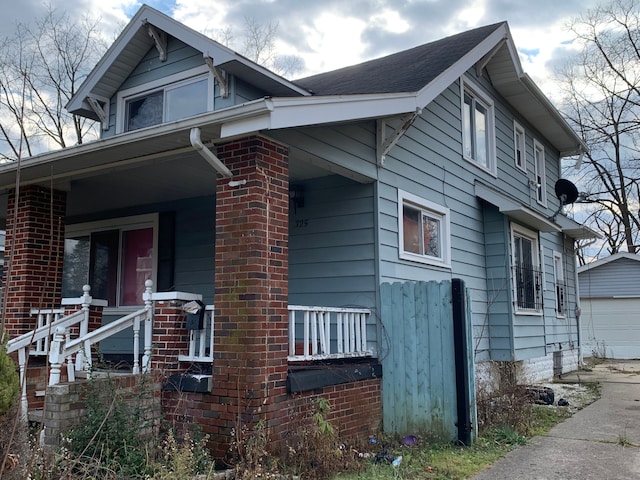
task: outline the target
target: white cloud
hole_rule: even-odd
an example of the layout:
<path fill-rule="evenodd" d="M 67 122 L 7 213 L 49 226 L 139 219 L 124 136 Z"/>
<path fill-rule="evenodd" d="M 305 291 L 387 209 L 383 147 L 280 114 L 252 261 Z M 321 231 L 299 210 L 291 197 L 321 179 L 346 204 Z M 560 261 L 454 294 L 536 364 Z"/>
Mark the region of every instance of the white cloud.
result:
<path fill-rule="evenodd" d="M 344 17 L 331 13 L 324 13 L 314 20 L 312 24 L 302 27 L 305 34 L 305 41 L 312 53 L 305 56 L 307 69 L 314 72 L 326 71 L 358 63 L 362 60 L 362 55 L 364 48 L 361 41 L 361 34 L 366 26 L 366 22 L 357 19 Z"/>
<path fill-rule="evenodd" d="M 378 13 L 371 17 L 369 23 L 376 27 L 378 27 L 392 33 L 401 34 L 409 30 L 410 26 L 409 22 L 402 17 L 398 12 L 389 8 L 385 8 Z"/>

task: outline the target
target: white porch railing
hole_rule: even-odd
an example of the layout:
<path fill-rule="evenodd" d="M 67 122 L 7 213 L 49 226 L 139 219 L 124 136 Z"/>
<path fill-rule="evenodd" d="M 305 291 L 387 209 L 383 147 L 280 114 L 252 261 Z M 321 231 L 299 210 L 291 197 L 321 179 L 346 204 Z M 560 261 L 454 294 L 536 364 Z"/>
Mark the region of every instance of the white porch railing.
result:
<path fill-rule="evenodd" d="M 289 305 L 289 353 L 288 360 L 292 362 L 314 360 L 347 358 L 371 356 L 373 352 L 367 347 L 367 321 L 371 313 L 370 309 Z"/>
<path fill-rule="evenodd" d="M 7 344 L 7 353 L 18 352 L 18 358 L 21 388 L 21 414 L 26 417 L 28 407 L 26 387 L 26 370 L 28 354 L 45 355 L 49 353 L 50 340 L 55 331 L 60 331 L 64 338 L 70 340 L 70 328 L 79 324 L 79 335 L 88 330 L 89 314 L 89 308 L 94 301 L 89 294 L 90 286 L 84 286 L 82 296 L 78 299 L 67 299 L 65 303 L 69 305 L 80 305 L 81 309 L 67 316 L 59 316 L 65 311 L 61 309 L 39 310 L 32 310 L 32 314 L 38 314 L 38 327 L 34 330 L 21 335 L 10 340 Z"/>
<path fill-rule="evenodd" d="M 205 309 L 205 314 L 203 322 L 203 328 L 198 330 L 191 330 L 189 338 L 188 351 L 187 355 L 179 355 L 179 361 L 190 362 L 199 362 L 212 363 L 214 347 L 213 343 L 214 339 L 214 305 L 207 305 Z"/>

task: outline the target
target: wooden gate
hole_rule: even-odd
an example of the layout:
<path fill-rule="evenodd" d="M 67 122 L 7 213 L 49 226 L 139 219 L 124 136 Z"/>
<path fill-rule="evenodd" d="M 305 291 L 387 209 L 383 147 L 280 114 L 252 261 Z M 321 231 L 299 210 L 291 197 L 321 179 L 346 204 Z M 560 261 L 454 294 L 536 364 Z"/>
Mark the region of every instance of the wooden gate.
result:
<path fill-rule="evenodd" d="M 384 330 L 383 337 L 388 348 L 383 351 L 383 427 L 386 432 L 404 435 L 422 433 L 455 440 L 459 435 L 457 407 L 460 401 L 459 393 L 463 392 L 467 397 L 462 411 L 471 412 L 471 429 L 474 429 L 475 409 L 473 402 L 474 381 L 472 353 L 460 351 L 470 342 L 471 331 L 467 321 L 463 321 L 463 339 L 455 340 L 453 314 L 452 285 L 450 281 L 438 282 L 424 282 L 386 283 L 381 285 L 381 318 Z M 466 371 L 462 381 L 460 373 L 456 377 L 456 344 Z M 465 305 L 463 315 L 468 313 L 467 302 L 461 302 Z"/>

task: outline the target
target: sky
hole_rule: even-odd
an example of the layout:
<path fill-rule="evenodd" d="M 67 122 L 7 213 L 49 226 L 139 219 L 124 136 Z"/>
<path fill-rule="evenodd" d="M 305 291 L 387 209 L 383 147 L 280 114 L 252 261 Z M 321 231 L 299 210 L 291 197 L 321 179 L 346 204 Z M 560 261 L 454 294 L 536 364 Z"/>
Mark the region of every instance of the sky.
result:
<path fill-rule="evenodd" d="M 146 0 L 147 4 L 198 31 L 211 33 L 228 28 L 233 32 L 242 32 L 248 17 L 262 24 L 278 23 L 277 48 L 279 53 L 300 56 L 304 62 L 304 70 L 296 74 L 296 78 L 331 70 L 403 50 L 477 27 L 503 21 L 508 22 L 524 71 L 530 75 L 546 95 L 553 99 L 554 88 L 552 72 L 570 52 L 572 36 L 565 27 L 570 20 L 597 4 L 596 0 L 390 0 Z M 91 17 L 101 19 L 100 29 L 110 41 L 143 4 L 135 0 L 0 0 L 2 11 L 0 18 L 0 35 L 7 36 L 14 32 L 18 23 L 28 23 L 43 15 L 47 5 L 74 18 L 87 14 Z"/>

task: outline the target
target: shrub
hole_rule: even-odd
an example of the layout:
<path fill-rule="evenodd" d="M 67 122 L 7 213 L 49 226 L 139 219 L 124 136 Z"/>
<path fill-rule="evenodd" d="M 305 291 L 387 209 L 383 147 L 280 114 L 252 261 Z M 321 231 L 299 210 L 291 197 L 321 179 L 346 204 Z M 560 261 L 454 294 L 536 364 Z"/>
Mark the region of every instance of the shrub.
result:
<path fill-rule="evenodd" d="M 5 338 L 0 347 L 0 415 L 6 414 L 16 402 L 20 388 L 20 382 L 15 363 L 8 354 L 6 346 L 7 341 Z"/>
<path fill-rule="evenodd" d="M 155 421 L 153 408 L 148 399 L 153 398 L 153 393 L 143 377 L 140 384 L 132 390 L 117 388 L 112 378 L 94 379 L 89 383 L 86 393 L 86 414 L 81 424 L 67 432 L 66 446 L 74 457 L 98 461 L 102 467 L 125 477 L 143 477 L 150 472 L 150 468 L 154 445 L 152 443 Z"/>

